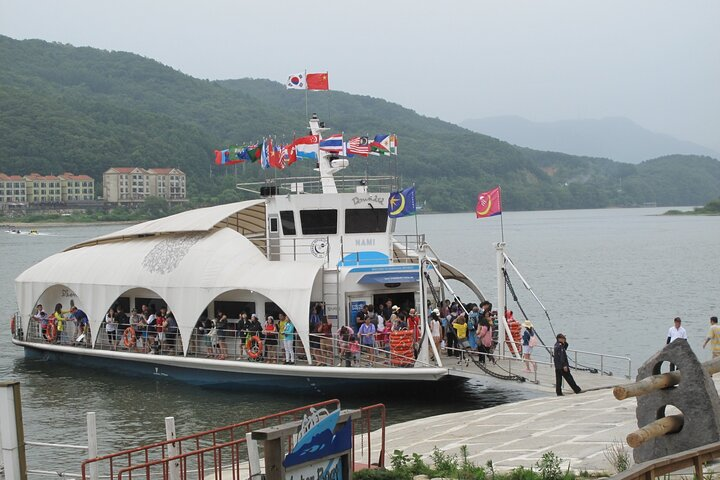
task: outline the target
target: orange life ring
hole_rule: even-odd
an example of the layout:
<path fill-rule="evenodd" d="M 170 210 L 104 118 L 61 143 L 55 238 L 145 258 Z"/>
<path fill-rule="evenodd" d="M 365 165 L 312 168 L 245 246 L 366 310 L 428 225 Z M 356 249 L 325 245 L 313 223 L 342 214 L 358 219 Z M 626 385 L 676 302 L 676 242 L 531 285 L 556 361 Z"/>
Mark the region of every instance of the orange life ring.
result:
<path fill-rule="evenodd" d="M 10 320 L 10 323 L 11 333 L 14 337 L 16 330 L 16 319 L 15 315 L 13 315 Z"/>
<path fill-rule="evenodd" d="M 123 338 L 123 342 L 126 348 L 130 348 L 136 344 L 136 336 L 135 331 L 133 327 L 127 327 L 124 331 L 122 336 Z"/>
<path fill-rule="evenodd" d="M 56 339 L 57 335 L 57 327 L 55 323 L 49 320 L 45 331 L 46 340 L 51 343 Z"/>
<path fill-rule="evenodd" d="M 262 342 L 259 336 L 255 335 L 247 339 L 246 346 L 247 354 L 250 359 L 256 359 L 260 357 L 262 353 Z"/>

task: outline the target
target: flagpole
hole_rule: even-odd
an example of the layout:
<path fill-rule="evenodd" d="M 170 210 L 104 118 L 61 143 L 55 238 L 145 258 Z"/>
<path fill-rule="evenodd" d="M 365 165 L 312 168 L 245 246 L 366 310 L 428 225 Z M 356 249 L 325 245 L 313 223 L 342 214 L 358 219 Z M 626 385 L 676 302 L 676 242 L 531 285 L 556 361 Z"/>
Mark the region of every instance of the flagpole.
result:
<path fill-rule="evenodd" d="M 307 70 L 304 71 L 305 91 L 305 108 L 306 112 L 305 117 L 306 121 L 309 117 L 308 110 L 308 98 L 307 77 Z"/>
<path fill-rule="evenodd" d="M 501 240 L 504 244 L 504 226 L 503 222 L 502 201 L 502 195 L 501 188 L 502 187 L 498 186 L 499 195 L 501 211 L 500 213 L 501 227 Z"/>
<path fill-rule="evenodd" d="M 416 248 L 419 250 L 420 243 L 419 236 L 418 220 L 417 219 L 418 215 L 417 214 L 417 206 L 416 204 L 416 209 L 414 213 L 415 221 L 416 242 L 417 243 Z M 413 182 L 413 189 L 415 189 L 415 182 Z M 415 192 L 415 201 L 417 201 L 417 196 Z"/>

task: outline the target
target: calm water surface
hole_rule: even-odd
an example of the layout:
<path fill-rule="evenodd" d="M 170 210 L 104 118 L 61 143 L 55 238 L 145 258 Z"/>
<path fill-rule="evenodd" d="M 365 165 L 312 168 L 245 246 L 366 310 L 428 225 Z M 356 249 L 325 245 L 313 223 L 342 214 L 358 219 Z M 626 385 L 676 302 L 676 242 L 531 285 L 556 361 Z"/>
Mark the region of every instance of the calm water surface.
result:
<path fill-rule="evenodd" d="M 572 348 L 630 356 L 636 366 L 662 346 L 673 316 L 682 316 L 692 344 L 703 360 L 710 354 L 700 349 L 711 314 L 720 314 L 720 217 L 665 217 L 656 215 L 666 209 L 622 209 L 537 212 L 508 212 L 503 219 L 509 254 L 549 311 L 550 322 L 515 276 L 513 280 L 521 304 L 545 339 L 552 338 L 552 329 L 566 333 Z M 165 415 L 175 416 L 180 436 L 320 400 L 316 397 L 266 395 L 256 392 L 217 392 L 155 379 L 137 379 L 24 359 L 22 350 L 12 347 L 6 319 L 0 338 L 0 379 L 21 381 L 27 440 L 84 443 L 84 413 L 97 411 L 100 453 L 163 439 Z M 492 243 L 500 239 L 500 218 L 477 220 L 470 214 L 424 215 L 417 218 L 419 229 L 443 259 L 468 273 L 492 301 L 496 300 L 495 253 Z M 0 314 L 5 320 L 16 308 L 13 279 L 27 267 L 74 243 L 122 228 L 118 226 L 72 226 L 40 229 L 47 235 L 25 236 L 0 233 Z M 477 409 L 527 398 L 532 394 L 484 388 L 481 382 L 470 382 L 461 391 L 429 393 L 415 398 L 351 397 L 340 399 L 347 408 L 381 401 L 388 406 L 390 423 L 453 411 Z M 51 463 L 75 471 L 81 457 L 64 455 L 63 459 Z M 415 218 L 400 219 L 398 233 L 415 233 Z M 41 463 L 39 457 L 48 451 L 29 450 L 30 465 Z M 519 309 L 510 299 L 509 305 L 519 319 Z M 111 274 L 113 265 L 97 265 Z"/>

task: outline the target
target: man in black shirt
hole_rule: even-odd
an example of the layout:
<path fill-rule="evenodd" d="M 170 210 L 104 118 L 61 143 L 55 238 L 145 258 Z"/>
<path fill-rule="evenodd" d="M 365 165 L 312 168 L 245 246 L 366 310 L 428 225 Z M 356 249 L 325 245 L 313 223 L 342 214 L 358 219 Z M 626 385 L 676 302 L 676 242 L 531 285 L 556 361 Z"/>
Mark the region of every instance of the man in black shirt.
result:
<path fill-rule="evenodd" d="M 556 337 L 557 342 L 554 346 L 553 355 L 556 377 L 556 394 L 559 396 L 563 396 L 562 389 L 562 381 L 564 377 L 568 384 L 576 394 L 581 393 L 581 389 L 576 383 L 571 373 L 570 372 L 569 363 L 566 351 L 568 346 L 565 336 L 560 332 Z"/>

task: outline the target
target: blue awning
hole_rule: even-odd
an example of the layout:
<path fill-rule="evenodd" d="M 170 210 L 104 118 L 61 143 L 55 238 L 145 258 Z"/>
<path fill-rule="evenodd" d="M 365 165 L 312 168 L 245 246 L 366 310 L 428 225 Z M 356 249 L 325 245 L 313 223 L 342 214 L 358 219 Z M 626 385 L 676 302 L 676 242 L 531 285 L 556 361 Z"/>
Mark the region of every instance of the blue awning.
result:
<path fill-rule="evenodd" d="M 418 283 L 418 272 L 385 272 L 383 273 L 377 273 L 367 274 L 361 277 L 358 281 L 359 284 L 370 284 L 401 283 Z"/>

